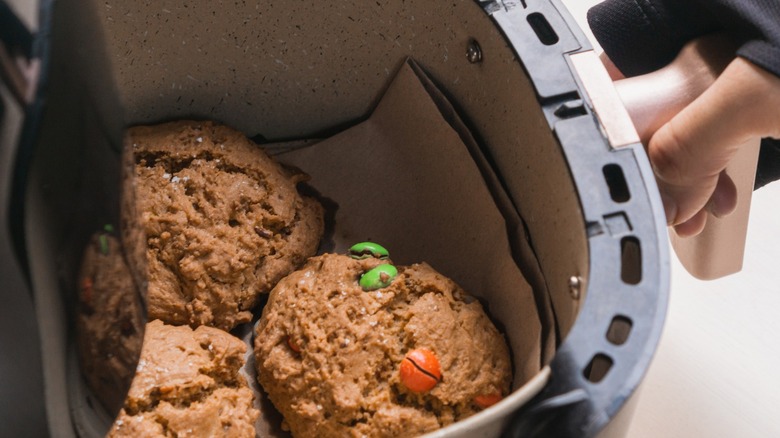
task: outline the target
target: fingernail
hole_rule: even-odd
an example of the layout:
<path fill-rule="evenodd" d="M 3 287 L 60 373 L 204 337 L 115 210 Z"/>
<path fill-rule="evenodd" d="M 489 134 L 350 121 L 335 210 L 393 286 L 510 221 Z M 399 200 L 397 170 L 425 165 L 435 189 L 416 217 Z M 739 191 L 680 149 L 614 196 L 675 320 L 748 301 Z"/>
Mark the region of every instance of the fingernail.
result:
<path fill-rule="evenodd" d="M 717 185 L 705 208 L 715 217 L 720 218 L 727 216 L 733 212 L 737 206 L 738 196 L 736 187 L 732 180 L 729 176 L 722 173 L 718 180 Z"/>
<path fill-rule="evenodd" d="M 711 213 L 714 217 L 718 218 L 722 218 L 729 215 L 732 210 L 723 208 L 715 197 L 712 197 L 707 203 L 704 209 Z"/>
<path fill-rule="evenodd" d="M 661 198 L 665 213 L 666 217 L 667 225 L 674 225 L 674 220 L 676 219 L 677 211 L 677 206 L 673 199 L 662 193 L 661 194 Z"/>

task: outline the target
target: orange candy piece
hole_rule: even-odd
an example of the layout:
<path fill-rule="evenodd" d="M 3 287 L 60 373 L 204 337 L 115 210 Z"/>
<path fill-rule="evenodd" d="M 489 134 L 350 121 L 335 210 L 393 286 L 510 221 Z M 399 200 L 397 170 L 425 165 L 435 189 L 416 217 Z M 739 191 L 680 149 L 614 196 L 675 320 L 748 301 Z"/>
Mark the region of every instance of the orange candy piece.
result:
<path fill-rule="evenodd" d="M 499 393 L 492 393 L 490 394 L 483 394 L 475 397 L 474 402 L 479 408 L 485 409 L 499 402 L 504 397 Z"/>
<path fill-rule="evenodd" d="M 288 336 L 286 341 L 289 348 L 296 353 L 300 353 L 301 351 L 300 347 L 293 341 L 291 337 Z"/>
<path fill-rule="evenodd" d="M 416 349 L 407 353 L 400 366 L 400 379 L 403 385 L 411 391 L 418 393 L 429 391 L 441 380 L 441 371 L 439 362 L 434 353 L 426 349 Z"/>
<path fill-rule="evenodd" d="M 93 281 L 90 277 L 86 277 L 81 280 L 82 299 L 85 303 L 89 304 L 92 300 L 93 290 Z"/>

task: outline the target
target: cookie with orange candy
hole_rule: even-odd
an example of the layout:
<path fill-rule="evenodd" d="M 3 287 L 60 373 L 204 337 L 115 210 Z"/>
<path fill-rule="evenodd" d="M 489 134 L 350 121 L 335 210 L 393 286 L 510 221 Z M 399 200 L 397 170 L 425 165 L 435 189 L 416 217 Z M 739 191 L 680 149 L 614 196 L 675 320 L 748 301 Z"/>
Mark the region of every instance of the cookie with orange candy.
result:
<path fill-rule="evenodd" d="M 426 433 L 468 417 L 498 402 L 509 393 L 512 378 L 509 352 L 504 336 L 496 329 L 480 303 L 452 281 L 425 263 L 403 266 L 394 266 L 386 249 L 374 243 L 364 242 L 353 247 L 347 255 L 327 254 L 311 258 L 304 267 L 283 279 L 272 291 L 257 326 L 254 346 L 258 381 L 285 419 L 285 424 L 294 437 L 395 436 L 413 436 Z"/>

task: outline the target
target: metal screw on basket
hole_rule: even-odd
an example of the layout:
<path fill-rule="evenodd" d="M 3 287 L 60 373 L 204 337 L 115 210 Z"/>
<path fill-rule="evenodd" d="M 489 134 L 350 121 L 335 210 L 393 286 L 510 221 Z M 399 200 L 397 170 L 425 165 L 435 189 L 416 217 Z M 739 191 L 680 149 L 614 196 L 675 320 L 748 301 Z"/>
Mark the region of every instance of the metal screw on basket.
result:
<path fill-rule="evenodd" d="M 582 285 L 583 282 L 581 277 L 577 276 L 571 276 L 568 281 L 570 292 L 571 297 L 574 299 L 579 299 L 580 297 Z"/>
<path fill-rule="evenodd" d="M 482 61 L 482 53 L 481 48 L 476 40 L 472 39 L 468 42 L 467 51 L 467 58 L 470 63 L 478 63 Z"/>

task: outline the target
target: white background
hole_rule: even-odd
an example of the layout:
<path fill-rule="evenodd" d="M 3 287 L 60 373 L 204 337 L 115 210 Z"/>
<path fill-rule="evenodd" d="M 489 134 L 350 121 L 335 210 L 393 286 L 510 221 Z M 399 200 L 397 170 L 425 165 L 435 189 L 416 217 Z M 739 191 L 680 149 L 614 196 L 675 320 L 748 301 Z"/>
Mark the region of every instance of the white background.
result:
<path fill-rule="evenodd" d="M 715 281 L 699 281 L 689 275 L 673 254 L 670 305 L 660 345 L 642 386 L 638 405 L 628 434 L 628 438 L 663 437 L 780 437 L 780 204 L 780 182 L 775 182 L 754 193 L 747 239 L 744 267 L 740 273 Z M 601 51 L 587 26 L 585 15 L 588 8 L 601 0 L 562 0 L 593 43 L 596 50 Z"/>

